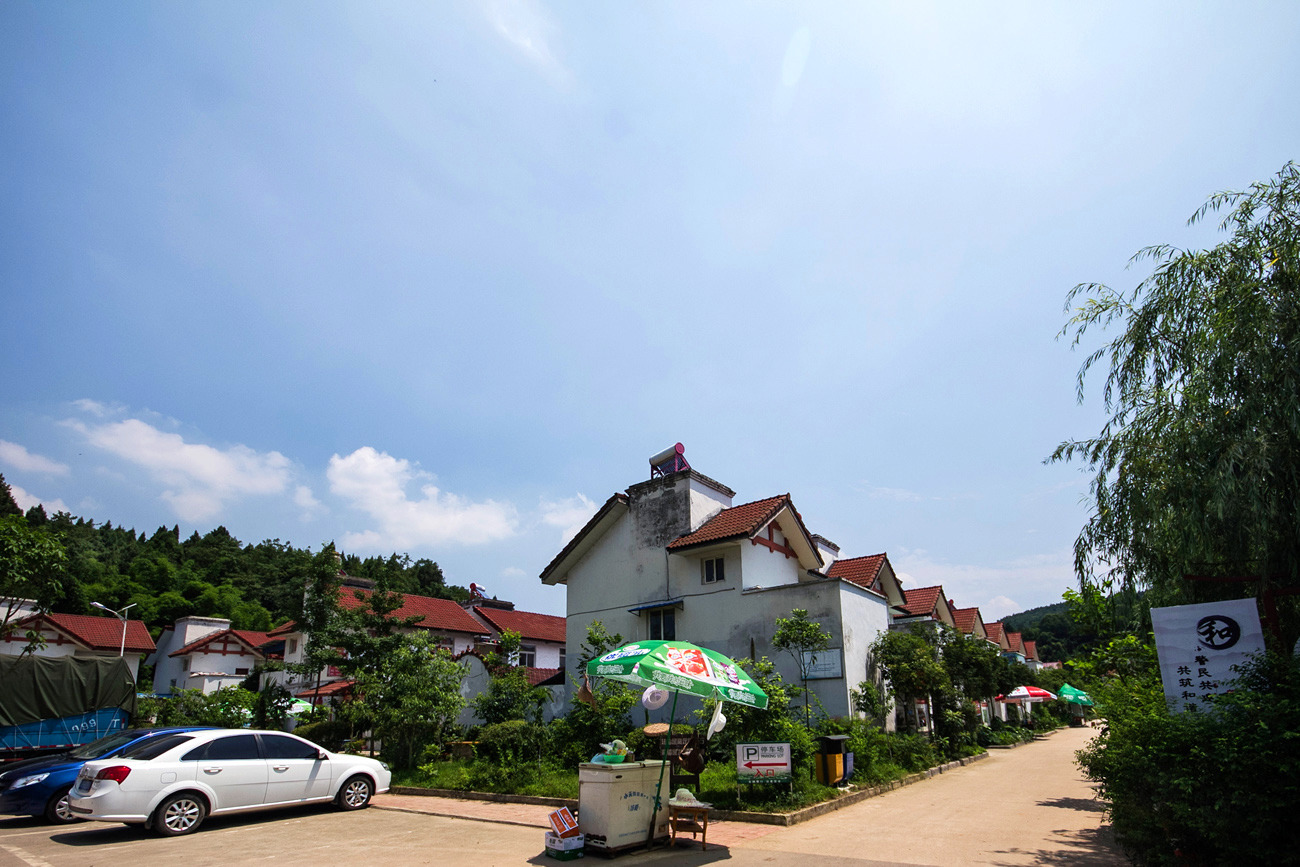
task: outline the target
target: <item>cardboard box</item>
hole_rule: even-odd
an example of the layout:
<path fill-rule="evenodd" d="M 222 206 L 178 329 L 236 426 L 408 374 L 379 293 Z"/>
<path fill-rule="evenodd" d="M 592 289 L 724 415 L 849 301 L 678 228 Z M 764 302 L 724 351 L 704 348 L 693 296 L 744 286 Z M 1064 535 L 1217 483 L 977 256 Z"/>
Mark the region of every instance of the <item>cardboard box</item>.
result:
<path fill-rule="evenodd" d="M 554 835 L 561 838 L 570 838 L 580 833 L 578 822 L 566 806 L 550 813 L 548 818 Z"/>
<path fill-rule="evenodd" d="M 548 832 L 545 836 L 545 855 L 558 860 L 573 860 L 584 857 L 585 835 L 581 834 L 574 836 L 562 838 Z"/>

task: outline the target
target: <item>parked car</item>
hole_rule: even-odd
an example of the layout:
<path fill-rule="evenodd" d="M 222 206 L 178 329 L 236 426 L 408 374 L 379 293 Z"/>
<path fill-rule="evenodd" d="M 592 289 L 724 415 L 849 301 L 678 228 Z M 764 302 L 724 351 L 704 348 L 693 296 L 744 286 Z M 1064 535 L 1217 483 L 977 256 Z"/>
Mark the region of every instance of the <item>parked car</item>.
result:
<path fill-rule="evenodd" d="M 68 792 L 86 761 L 115 757 L 128 747 L 161 735 L 203 730 L 197 727 L 123 729 L 65 752 L 28 759 L 0 766 L 0 815 L 19 815 L 42 816 L 51 823 L 70 823 L 78 820 L 68 807 Z"/>
<path fill-rule="evenodd" d="M 282 732 L 219 729 L 171 734 L 124 749 L 114 758 L 86 763 L 80 771 L 68 802 L 73 815 L 92 820 L 141 824 L 167 837 L 194 832 L 207 816 L 240 813 L 287 806 L 333 801 L 338 808 L 350 811 L 368 806 L 374 794 L 387 791 L 392 777 L 387 766 L 376 759 L 327 751 L 304 739 Z"/>

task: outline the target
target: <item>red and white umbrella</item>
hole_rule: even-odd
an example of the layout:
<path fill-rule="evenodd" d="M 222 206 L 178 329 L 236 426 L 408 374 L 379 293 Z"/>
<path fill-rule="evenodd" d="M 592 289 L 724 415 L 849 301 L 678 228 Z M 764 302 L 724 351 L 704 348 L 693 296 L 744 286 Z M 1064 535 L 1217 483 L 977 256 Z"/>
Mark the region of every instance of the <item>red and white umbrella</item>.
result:
<path fill-rule="evenodd" d="M 1054 700 L 1058 697 L 1049 691 L 1035 686 L 1019 686 L 1004 696 L 998 696 L 996 700 L 1005 701 L 1016 701 L 1030 703 Z"/>

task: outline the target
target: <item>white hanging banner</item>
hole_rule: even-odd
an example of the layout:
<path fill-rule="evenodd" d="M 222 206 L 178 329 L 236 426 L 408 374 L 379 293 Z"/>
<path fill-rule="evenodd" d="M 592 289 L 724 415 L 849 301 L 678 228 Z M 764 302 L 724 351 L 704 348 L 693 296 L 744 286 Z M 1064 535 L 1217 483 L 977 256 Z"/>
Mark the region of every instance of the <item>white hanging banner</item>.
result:
<path fill-rule="evenodd" d="M 1151 609 L 1164 692 L 1171 712 L 1208 709 L 1205 700 L 1208 695 L 1226 693 L 1237 676 L 1231 667 L 1245 662 L 1252 655 L 1264 651 L 1264 641 L 1255 598 Z"/>

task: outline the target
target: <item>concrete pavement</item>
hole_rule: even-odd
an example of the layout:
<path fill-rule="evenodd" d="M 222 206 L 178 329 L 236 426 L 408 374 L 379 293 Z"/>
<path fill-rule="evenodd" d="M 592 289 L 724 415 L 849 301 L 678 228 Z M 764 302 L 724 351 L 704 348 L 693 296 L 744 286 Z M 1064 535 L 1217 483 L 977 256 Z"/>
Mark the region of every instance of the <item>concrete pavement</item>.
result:
<path fill-rule="evenodd" d="M 617 863 L 628 865 L 670 860 L 674 863 L 702 864 L 721 859 L 742 863 L 799 863 L 815 857 L 820 864 L 994 865 L 1053 864 L 1105 867 L 1129 863 L 1115 846 L 1091 786 L 1074 765 L 1073 756 L 1095 733 L 1091 728 L 1063 729 L 1039 741 L 1011 750 L 994 750 L 988 759 L 885 794 L 790 828 L 737 822 L 712 822 L 709 829 L 709 853 L 681 840 L 676 848 L 621 855 Z M 545 829 L 550 808 L 453 799 L 388 795 L 376 800 L 380 807 L 490 822 L 508 822 L 520 828 Z M 546 859 L 532 863 L 560 863 Z"/>

